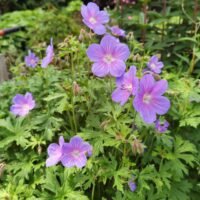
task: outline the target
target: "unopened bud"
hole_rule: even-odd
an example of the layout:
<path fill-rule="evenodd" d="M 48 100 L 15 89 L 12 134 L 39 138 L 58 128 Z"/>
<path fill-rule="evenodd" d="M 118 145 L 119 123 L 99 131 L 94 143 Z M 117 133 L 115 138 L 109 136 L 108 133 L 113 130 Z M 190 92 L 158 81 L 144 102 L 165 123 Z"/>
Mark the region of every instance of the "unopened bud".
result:
<path fill-rule="evenodd" d="M 5 163 L 0 163 L 0 178 L 1 176 L 2 175 L 6 165 Z"/>
<path fill-rule="evenodd" d="M 105 129 L 108 124 L 109 124 L 110 120 L 106 120 L 102 122 L 100 126 L 101 128 Z"/>
<path fill-rule="evenodd" d="M 42 151 L 42 147 L 39 145 L 37 149 L 39 155 L 40 155 Z"/>
<path fill-rule="evenodd" d="M 143 143 L 139 140 L 138 139 L 134 139 L 133 143 L 132 144 L 132 150 L 134 155 L 139 154 L 140 154 L 140 155 L 144 153 L 144 149 L 145 147 Z"/>
<path fill-rule="evenodd" d="M 80 93 L 80 89 L 81 90 L 79 85 L 75 82 L 73 82 L 73 91 L 75 95 L 78 95 Z"/>

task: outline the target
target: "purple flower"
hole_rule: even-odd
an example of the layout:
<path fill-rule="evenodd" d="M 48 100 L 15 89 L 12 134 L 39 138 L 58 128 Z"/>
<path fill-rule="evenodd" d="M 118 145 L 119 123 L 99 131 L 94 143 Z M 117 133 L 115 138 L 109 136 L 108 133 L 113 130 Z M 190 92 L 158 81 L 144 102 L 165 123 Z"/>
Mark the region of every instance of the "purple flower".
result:
<path fill-rule="evenodd" d="M 105 24 L 109 22 L 109 17 L 107 12 L 105 11 L 100 11 L 98 6 L 94 3 L 88 3 L 87 6 L 83 5 L 82 5 L 81 9 L 81 13 L 83 18 L 83 21 L 85 24 L 87 26 L 95 32 L 96 34 L 101 35 L 105 34 L 106 33 L 106 29 L 104 25 L 102 24 Z"/>
<path fill-rule="evenodd" d="M 156 119 L 156 114 L 161 115 L 163 115 L 169 110 L 170 106 L 170 102 L 166 97 L 162 96 L 168 88 L 168 84 L 166 80 L 161 80 L 157 82 L 154 79 L 152 75 L 148 74 L 142 77 L 140 81 L 139 87 L 139 91 L 136 95 L 134 100 L 133 105 L 137 112 L 139 112 L 144 121 L 149 124 L 154 122 Z"/>
<path fill-rule="evenodd" d="M 125 71 L 126 66 L 125 62 L 128 58 L 130 54 L 130 52 L 128 46 L 119 42 L 115 37 L 108 35 L 107 35 L 102 38 L 100 44 L 91 44 L 87 51 L 87 54 L 90 60 L 94 62 L 92 69 L 93 74 L 94 74 L 99 77 L 103 77 L 109 74 L 110 74 L 115 77 L 119 77 L 122 76 Z"/>
<path fill-rule="evenodd" d="M 161 133 L 165 132 L 167 129 L 169 125 L 168 121 L 164 120 L 166 121 L 162 122 L 160 120 L 156 120 L 155 125 L 156 130 Z"/>
<path fill-rule="evenodd" d="M 137 77 L 136 76 L 136 68 L 135 66 L 131 66 L 128 72 L 125 73 L 120 77 L 116 79 L 117 89 L 116 88 L 112 94 L 112 100 L 116 102 L 119 102 L 121 106 L 125 104 L 130 96 L 133 95 L 135 95 L 138 89 L 139 82 Z"/>
<path fill-rule="evenodd" d="M 130 180 L 128 183 L 130 189 L 133 193 L 135 191 L 137 187 L 135 183 L 135 182 Z"/>
<path fill-rule="evenodd" d="M 28 52 L 28 56 L 25 57 L 25 62 L 28 67 L 32 67 L 32 68 L 36 67 L 37 63 L 38 63 L 39 59 L 35 54 L 30 51 Z"/>
<path fill-rule="evenodd" d="M 114 26 L 110 27 L 110 29 L 113 35 L 118 36 L 125 37 L 126 35 L 125 36 L 125 32 L 122 28 L 121 30 L 118 26 Z"/>
<path fill-rule="evenodd" d="M 41 68 L 42 66 L 42 68 L 46 68 L 53 60 L 54 56 L 54 53 L 53 42 L 51 38 L 50 44 L 47 48 L 46 51 L 46 55 L 42 60 Z"/>
<path fill-rule="evenodd" d="M 153 72 L 159 74 L 161 73 L 161 68 L 163 68 L 164 64 L 163 66 L 163 62 L 159 61 L 158 57 L 154 55 L 155 56 L 152 56 L 147 64 L 148 68 Z"/>
<path fill-rule="evenodd" d="M 72 167 L 77 166 L 75 167 L 81 168 L 85 166 L 87 161 L 87 157 L 85 156 L 91 156 L 92 152 L 92 147 L 89 143 L 85 142 L 79 136 L 75 136 L 71 138 L 69 143 L 65 143 L 63 146 L 63 150 L 62 163 L 65 167 Z"/>
<path fill-rule="evenodd" d="M 64 139 L 63 136 L 60 136 L 59 140 L 59 144 L 54 143 L 49 145 L 49 146 L 47 150 L 49 158 L 46 161 L 46 165 L 47 167 L 55 165 L 59 162 L 61 161 L 62 163 L 63 147 L 64 143 Z"/>
<path fill-rule="evenodd" d="M 31 110 L 35 107 L 35 101 L 32 96 L 32 94 L 27 92 L 25 95 L 18 94 L 14 97 L 12 101 L 13 103 L 13 104 L 10 109 L 11 112 L 15 115 L 22 116 L 26 116 L 29 112 Z"/>

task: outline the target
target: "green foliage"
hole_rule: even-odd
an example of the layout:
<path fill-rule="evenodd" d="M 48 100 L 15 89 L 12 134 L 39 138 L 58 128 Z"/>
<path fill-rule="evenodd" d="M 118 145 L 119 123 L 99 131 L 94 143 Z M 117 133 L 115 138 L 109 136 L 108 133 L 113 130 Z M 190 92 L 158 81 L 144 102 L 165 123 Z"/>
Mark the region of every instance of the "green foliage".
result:
<path fill-rule="evenodd" d="M 120 10 L 115 10 L 112 12 L 113 24 L 119 23 L 123 27 L 127 27 L 124 29 L 129 31 L 134 32 L 134 36 L 144 44 L 145 49 L 149 52 L 153 53 L 157 52 L 161 53 L 163 59 L 166 63 L 168 68 L 173 71 L 179 72 L 182 70 L 188 71 L 188 73 L 192 73 L 199 74 L 200 58 L 200 33 L 200 22 L 199 1 L 197 0 L 192 1 L 182 0 L 156 0 L 150 0 L 146 1 L 140 0 L 133 5 L 124 5 Z M 175 69 L 173 69 L 173 65 L 177 65 Z"/>

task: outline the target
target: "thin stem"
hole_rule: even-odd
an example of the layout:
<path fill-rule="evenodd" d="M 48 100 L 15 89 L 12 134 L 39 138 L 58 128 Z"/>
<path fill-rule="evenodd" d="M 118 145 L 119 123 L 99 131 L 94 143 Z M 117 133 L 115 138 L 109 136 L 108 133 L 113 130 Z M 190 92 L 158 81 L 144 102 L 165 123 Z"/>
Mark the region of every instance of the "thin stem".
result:
<path fill-rule="evenodd" d="M 142 30 L 142 41 L 143 45 L 144 45 L 146 38 L 146 29 L 145 25 L 147 24 L 147 4 L 145 1 L 142 8 L 142 10 L 144 14 L 144 22 Z"/>
<path fill-rule="evenodd" d="M 72 112 L 74 125 L 75 129 L 75 133 L 77 133 L 77 129 L 76 116 L 75 114 L 74 103 L 73 106 Z"/>
<path fill-rule="evenodd" d="M 195 20 L 191 19 L 193 18 L 191 17 L 190 16 L 185 10 L 184 4 L 184 0 L 182 0 L 181 6 L 182 8 L 182 10 L 186 17 L 193 23 L 195 23 Z"/>
<path fill-rule="evenodd" d="M 96 186 L 94 181 L 92 189 L 92 193 L 91 200 L 94 200 L 95 187 Z"/>
<path fill-rule="evenodd" d="M 195 56 L 196 48 L 196 42 L 195 43 L 193 47 L 192 54 L 192 58 L 190 64 L 190 66 L 188 72 L 190 74 L 192 74 L 193 71 L 195 66 L 196 60 L 196 54 Z M 200 25 L 200 24 L 196 23 L 195 26 L 194 38 L 195 42 L 197 39 L 197 33 L 199 29 Z"/>
<path fill-rule="evenodd" d="M 163 159 L 164 161 L 163 157 L 162 157 L 159 167 L 159 173 L 161 171 L 163 164 Z"/>
<path fill-rule="evenodd" d="M 75 130 L 74 129 L 71 117 L 69 111 L 67 111 L 67 116 L 68 116 L 71 129 L 71 130 Z"/>
<path fill-rule="evenodd" d="M 72 118 L 74 125 L 75 130 L 74 130 L 76 134 L 77 132 L 77 125 L 75 111 L 75 106 L 74 101 L 76 94 L 75 96 L 75 91 L 73 89 L 73 85 L 72 88 L 72 102 L 71 100 L 72 106 Z M 75 72 L 73 54 L 70 54 L 71 65 L 72 77 L 72 86 L 76 78 L 75 76 L 76 76 Z"/>
<path fill-rule="evenodd" d="M 73 54 L 70 54 L 71 67 L 72 79 L 74 82 L 75 78 L 75 72 L 73 58 Z"/>
<path fill-rule="evenodd" d="M 112 89 L 113 91 L 112 86 L 112 78 L 113 77 L 109 76 L 109 80 L 110 92 L 111 94 L 113 92 Z"/>
<path fill-rule="evenodd" d="M 166 0 L 163 0 L 162 3 L 163 7 L 162 14 L 163 12 L 163 17 L 167 16 L 166 15 Z M 163 22 L 162 25 L 162 37 L 161 39 L 163 42 L 164 38 L 165 26 L 165 22 Z"/>

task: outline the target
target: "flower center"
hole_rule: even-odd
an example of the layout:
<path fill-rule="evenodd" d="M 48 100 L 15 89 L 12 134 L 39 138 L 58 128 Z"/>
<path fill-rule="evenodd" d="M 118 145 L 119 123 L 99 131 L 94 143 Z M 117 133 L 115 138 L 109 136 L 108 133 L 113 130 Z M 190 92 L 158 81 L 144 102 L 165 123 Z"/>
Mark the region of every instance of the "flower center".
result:
<path fill-rule="evenodd" d="M 152 96 L 149 94 L 144 94 L 143 99 L 143 103 L 147 104 L 151 104 L 150 103 L 152 99 Z"/>
<path fill-rule="evenodd" d="M 78 157 L 80 156 L 80 152 L 78 150 L 74 150 L 72 153 L 73 157 L 77 158 Z"/>
<path fill-rule="evenodd" d="M 35 64 L 35 60 L 33 59 L 31 59 L 30 63 L 33 64 Z"/>
<path fill-rule="evenodd" d="M 89 20 L 90 23 L 94 25 L 94 23 L 95 25 L 97 21 L 96 20 L 94 17 L 91 17 Z"/>
<path fill-rule="evenodd" d="M 24 104 L 22 107 L 22 108 L 24 112 L 28 112 L 29 110 L 29 105 L 28 104 Z"/>
<path fill-rule="evenodd" d="M 104 61 L 108 64 L 112 63 L 115 59 L 112 57 L 113 56 L 109 54 L 104 57 Z"/>
<path fill-rule="evenodd" d="M 156 66 L 153 62 L 151 65 L 152 70 L 153 69 L 157 68 L 156 67 Z"/>
<path fill-rule="evenodd" d="M 131 84 L 123 84 L 122 87 L 123 90 L 127 90 L 128 92 L 132 92 L 133 88 L 133 85 Z"/>

